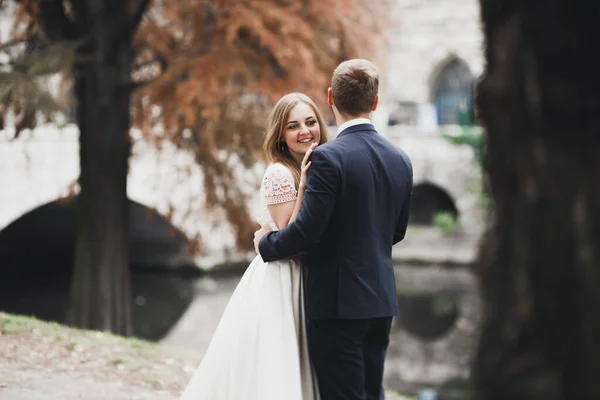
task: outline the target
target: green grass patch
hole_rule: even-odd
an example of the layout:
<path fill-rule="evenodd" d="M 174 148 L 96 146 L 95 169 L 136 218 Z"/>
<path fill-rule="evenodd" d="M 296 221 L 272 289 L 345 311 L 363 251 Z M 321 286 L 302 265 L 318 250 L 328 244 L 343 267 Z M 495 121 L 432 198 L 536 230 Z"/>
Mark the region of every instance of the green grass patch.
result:
<path fill-rule="evenodd" d="M 434 219 L 434 225 L 444 234 L 451 234 L 457 229 L 459 225 L 457 220 L 453 214 L 449 212 L 440 212 L 435 214 Z"/>

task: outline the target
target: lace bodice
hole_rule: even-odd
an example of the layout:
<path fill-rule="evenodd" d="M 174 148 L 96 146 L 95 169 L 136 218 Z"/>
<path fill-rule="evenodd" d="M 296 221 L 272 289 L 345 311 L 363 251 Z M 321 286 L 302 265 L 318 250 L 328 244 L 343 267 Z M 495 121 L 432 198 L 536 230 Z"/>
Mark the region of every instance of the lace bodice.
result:
<path fill-rule="evenodd" d="M 278 163 L 273 163 L 268 166 L 263 177 L 260 190 L 262 209 L 261 220 L 268 221 L 271 225 L 272 229 L 277 229 L 266 206 L 273 204 L 278 204 L 296 200 L 297 196 L 297 191 L 295 187 L 293 175 L 287 167 Z"/>

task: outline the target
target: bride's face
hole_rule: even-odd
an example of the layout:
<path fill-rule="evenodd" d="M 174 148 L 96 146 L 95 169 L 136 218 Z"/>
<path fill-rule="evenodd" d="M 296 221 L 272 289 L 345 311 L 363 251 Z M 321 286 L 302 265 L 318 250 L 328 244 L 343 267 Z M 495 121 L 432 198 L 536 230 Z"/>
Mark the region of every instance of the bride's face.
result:
<path fill-rule="evenodd" d="M 320 143 L 320 127 L 314 111 L 308 104 L 301 102 L 292 108 L 289 114 L 288 119 L 284 128 L 284 140 L 293 156 L 298 159 L 302 159 L 312 143 Z"/>

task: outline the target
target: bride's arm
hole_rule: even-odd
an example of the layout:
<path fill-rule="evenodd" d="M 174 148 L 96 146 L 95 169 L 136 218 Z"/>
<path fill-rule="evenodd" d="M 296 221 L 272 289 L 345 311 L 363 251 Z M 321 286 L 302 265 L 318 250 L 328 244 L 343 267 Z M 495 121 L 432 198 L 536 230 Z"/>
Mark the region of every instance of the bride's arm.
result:
<path fill-rule="evenodd" d="M 278 229 L 282 229 L 289 224 L 291 216 L 292 216 L 295 210 L 296 205 L 298 202 L 290 201 L 285 203 L 273 204 L 267 206 L 269 212 L 273 221 L 276 225 Z"/>
<path fill-rule="evenodd" d="M 300 210 L 302 201 L 306 187 L 306 174 L 311 164 L 308 160 L 315 146 L 313 144 L 306 153 L 301 165 L 301 176 L 298 189 L 298 194 L 295 202 L 289 202 L 269 205 L 268 209 L 273 220 L 279 229 L 281 229 L 293 222 L 294 222 Z"/>
<path fill-rule="evenodd" d="M 302 185 L 302 178 L 300 185 L 299 183 L 298 194 L 296 200 L 277 204 L 272 204 L 267 206 L 269 212 L 275 224 L 277 225 L 278 229 L 282 229 L 291 223 L 295 220 L 300 210 L 302 201 L 306 187 L 305 183 Z M 311 165 L 307 164 L 306 169 Z M 306 175 L 304 171 L 302 175 Z"/>

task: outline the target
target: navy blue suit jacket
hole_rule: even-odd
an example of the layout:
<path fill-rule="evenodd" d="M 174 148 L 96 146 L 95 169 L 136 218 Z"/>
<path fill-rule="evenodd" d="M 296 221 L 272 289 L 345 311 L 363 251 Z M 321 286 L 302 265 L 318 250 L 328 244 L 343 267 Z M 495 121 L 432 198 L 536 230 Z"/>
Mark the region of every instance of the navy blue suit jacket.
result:
<path fill-rule="evenodd" d="M 357 319 L 395 316 L 398 312 L 395 279 L 391 256 L 392 245 L 403 239 L 407 226 L 412 188 L 412 167 L 409 157 L 380 135 L 371 124 L 360 124 L 348 128 L 341 132 L 336 139 L 315 149 L 311 157 L 312 163 L 307 176 L 307 186 L 300 211 L 295 221 L 280 231 L 270 232 L 262 238 L 259 244 L 259 252 L 265 262 L 292 257 L 301 252 L 307 252 L 306 311 L 309 319 Z"/>

